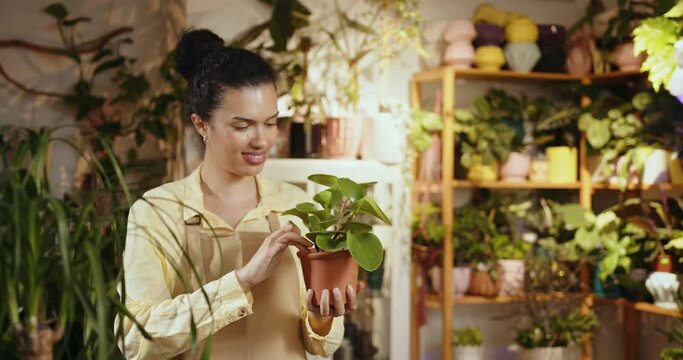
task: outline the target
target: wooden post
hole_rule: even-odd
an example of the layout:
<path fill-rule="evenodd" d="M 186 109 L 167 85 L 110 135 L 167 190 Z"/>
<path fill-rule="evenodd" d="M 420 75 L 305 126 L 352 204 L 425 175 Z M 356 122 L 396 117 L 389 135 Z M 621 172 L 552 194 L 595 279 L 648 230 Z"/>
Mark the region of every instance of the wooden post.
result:
<path fill-rule="evenodd" d="M 455 148 L 454 131 L 455 71 L 453 67 L 446 67 L 442 75 L 442 114 L 444 121 L 442 137 L 442 220 L 445 227 L 445 233 L 443 245 L 443 272 L 442 276 L 443 282 L 442 310 L 443 314 L 443 359 L 449 360 L 453 358 L 452 349 L 450 342 L 453 313 L 452 297 L 453 237 L 452 233 L 454 216 L 453 207 L 454 153 Z"/>
<path fill-rule="evenodd" d="M 587 142 L 585 134 L 582 133 L 580 138 L 579 147 L 579 200 L 582 207 L 590 210 L 592 207 L 592 190 L 591 175 L 588 169 L 587 162 Z M 591 292 L 591 270 L 587 263 L 582 262 L 580 271 L 581 283 L 581 291 L 588 293 L 581 305 L 581 313 L 586 314 L 590 313 L 594 307 L 594 296 Z M 592 340 L 592 336 L 588 335 L 583 338 L 583 360 L 591 360 L 593 352 Z M 590 105 L 591 101 L 589 97 L 585 95 L 581 97 L 581 106 L 584 107 Z M 590 79 L 585 78 L 581 80 L 583 85 L 590 85 Z"/>
<path fill-rule="evenodd" d="M 415 262 L 414 256 L 411 255 L 411 319 L 411 360 L 419 360 L 420 348 L 420 331 L 417 319 L 417 304 L 416 297 L 418 293 L 418 290 L 416 281 L 418 274 L 417 264 Z M 410 98 L 411 110 L 416 110 L 421 108 L 420 104 L 421 100 L 419 84 L 415 79 L 411 79 L 410 84 Z M 417 169 L 417 156 L 414 161 L 413 169 L 414 169 L 413 179 L 416 179 Z M 416 186 L 418 185 L 415 181 L 412 186 Z"/>

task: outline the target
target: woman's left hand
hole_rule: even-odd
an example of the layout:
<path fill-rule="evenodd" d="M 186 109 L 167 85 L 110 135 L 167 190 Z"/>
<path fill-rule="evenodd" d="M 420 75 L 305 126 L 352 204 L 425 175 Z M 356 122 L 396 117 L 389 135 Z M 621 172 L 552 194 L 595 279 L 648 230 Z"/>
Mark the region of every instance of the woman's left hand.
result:
<path fill-rule="evenodd" d="M 331 293 L 327 288 L 323 290 L 320 297 L 320 302 L 318 306 L 313 305 L 314 294 L 312 288 L 307 291 L 305 304 L 308 310 L 314 315 L 318 315 L 319 317 L 342 316 L 346 313 L 351 311 L 355 311 L 358 307 L 357 294 L 354 288 L 350 285 L 347 285 L 346 292 L 347 304 L 344 304 L 341 292 L 339 288 L 334 288 Z"/>

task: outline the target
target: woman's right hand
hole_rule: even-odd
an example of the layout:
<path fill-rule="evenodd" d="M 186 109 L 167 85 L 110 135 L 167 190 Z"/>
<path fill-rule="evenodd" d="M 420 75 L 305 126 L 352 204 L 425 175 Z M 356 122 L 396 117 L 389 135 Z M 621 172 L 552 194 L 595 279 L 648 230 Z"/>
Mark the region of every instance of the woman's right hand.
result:
<path fill-rule="evenodd" d="M 289 221 L 278 230 L 270 234 L 263 242 L 252 258 L 241 268 L 236 270 L 235 274 L 240 285 L 243 291 L 247 292 L 254 286 L 259 284 L 269 278 L 277 268 L 281 261 L 283 252 L 289 245 L 296 246 L 301 252 L 309 252 L 310 242 L 301 236 L 299 229 Z"/>

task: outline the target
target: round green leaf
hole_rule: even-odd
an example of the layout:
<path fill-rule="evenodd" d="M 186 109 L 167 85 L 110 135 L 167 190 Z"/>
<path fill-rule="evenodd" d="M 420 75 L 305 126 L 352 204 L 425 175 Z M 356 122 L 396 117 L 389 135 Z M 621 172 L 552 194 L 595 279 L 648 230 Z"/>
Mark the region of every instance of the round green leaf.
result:
<path fill-rule="evenodd" d="M 309 176 L 308 175 L 308 180 L 325 186 L 332 187 L 336 186 L 338 178 L 336 176 L 324 174 L 314 174 Z"/>
<path fill-rule="evenodd" d="M 340 250 L 346 248 L 347 244 L 346 238 L 342 236 L 336 240 L 333 241 L 332 239 L 334 232 L 326 233 L 315 236 L 315 241 L 319 248 L 325 251 L 332 252 Z"/>
<path fill-rule="evenodd" d="M 338 178 L 337 184 L 344 196 L 355 202 L 362 198 L 365 194 L 364 189 L 358 184 L 351 180 L 347 178 Z"/>
<path fill-rule="evenodd" d="M 386 224 L 391 226 L 391 222 L 384 212 L 381 209 L 372 198 L 367 197 L 362 199 L 357 203 L 355 205 L 359 212 L 369 214 L 375 216 Z"/>
<path fill-rule="evenodd" d="M 383 249 L 380 241 L 373 233 L 354 233 L 348 232 L 347 237 L 348 247 L 354 259 L 355 259 L 359 266 L 368 271 L 374 271 L 379 267 L 383 259 Z"/>
<path fill-rule="evenodd" d="M 308 203 L 301 203 L 297 205 L 296 206 L 296 210 L 307 213 L 311 212 L 316 211 L 318 210 L 315 205 L 316 204 Z"/>

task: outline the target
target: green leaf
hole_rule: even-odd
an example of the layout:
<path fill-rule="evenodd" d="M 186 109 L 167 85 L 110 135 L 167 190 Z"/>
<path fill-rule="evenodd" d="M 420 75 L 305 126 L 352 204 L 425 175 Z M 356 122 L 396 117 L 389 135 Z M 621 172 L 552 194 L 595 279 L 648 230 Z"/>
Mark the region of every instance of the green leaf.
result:
<path fill-rule="evenodd" d="M 297 210 L 296 208 L 293 208 L 283 212 L 282 215 L 286 215 L 295 216 L 301 219 L 304 223 L 304 224 L 308 225 L 308 213 L 301 211 Z"/>
<path fill-rule="evenodd" d="M 669 241 L 665 247 L 667 249 L 669 249 L 674 248 L 679 250 L 683 250 L 683 237 L 679 237 L 681 238 L 676 238 Z"/>
<path fill-rule="evenodd" d="M 350 222 L 346 225 L 345 230 L 349 232 L 359 233 L 366 232 L 371 232 L 373 228 L 369 225 L 363 223 L 355 222 Z"/>
<path fill-rule="evenodd" d="M 367 197 L 360 200 L 354 205 L 359 212 L 369 214 L 375 216 L 386 224 L 391 226 L 391 221 L 382 210 L 376 203 L 372 198 L 367 198 Z"/>
<path fill-rule="evenodd" d="M 309 219 L 307 228 L 308 227 L 310 231 L 319 231 L 323 230 L 320 225 L 320 219 L 316 216 L 312 214 L 307 218 Z"/>
<path fill-rule="evenodd" d="M 337 187 L 341 190 L 342 194 L 348 198 L 352 201 L 357 201 L 362 198 L 365 194 L 364 189 L 358 184 L 348 178 L 339 178 L 337 181 Z"/>
<path fill-rule="evenodd" d="M 326 209 L 334 208 L 333 207 L 338 204 L 342 197 L 342 193 L 337 189 L 331 188 L 323 191 L 317 194 L 312 199 L 322 205 Z"/>
<path fill-rule="evenodd" d="M 68 14 L 68 11 L 64 5 L 60 3 L 54 3 L 44 8 L 44 12 L 52 16 L 57 20 L 61 20 L 65 18 Z"/>
<path fill-rule="evenodd" d="M 360 186 L 365 190 L 366 190 L 378 183 L 375 181 L 376 182 L 371 182 L 359 183 Z"/>
<path fill-rule="evenodd" d="M 289 38 L 293 32 L 292 22 L 294 6 L 296 1 L 292 0 L 277 0 L 274 5 L 269 26 L 270 33 L 274 43 L 272 50 L 275 52 L 282 52 L 287 50 L 287 43 Z"/>
<path fill-rule="evenodd" d="M 599 275 L 600 279 L 604 281 L 609 275 L 613 274 L 617 267 L 619 262 L 619 253 L 612 253 L 606 257 L 601 263 L 600 268 L 600 273 Z"/>
<path fill-rule="evenodd" d="M 355 233 L 349 232 L 347 238 L 348 246 L 351 254 L 358 264 L 359 266 L 368 271 L 374 271 L 380 266 L 383 259 L 383 249 L 380 241 L 373 233 Z"/>
<path fill-rule="evenodd" d="M 334 233 L 329 234 L 321 234 L 315 236 L 315 242 L 319 248 L 325 251 L 331 252 L 341 250 L 347 247 L 347 240 L 343 236 L 336 240 L 332 240 Z"/>
<path fill-rule="evenodd" d="M 309 180 L 315 183 L 330 187 L 336 187 L 338 178 L 336 176 L 324 174 L 314 174 L 309 176 L 308 177 L 308 181 Z"/>
<path fill-rule="evenodd" d="M 301 211 L 299 212 L 309 213 L 318 210 L 315 204 L 306 202 L 307 203 L 301 203 L 296 205 L 296 210 Z"/>
<path fill-rule="evenodd" d="M 670 18 L 674 18 L 683 17 L 683 2 L 679 0 L 668 12 L 664 14 L 664 16 Z"/>
<path fill-rule="evenodd" d="M 589 216 L 590 212 L 585 209 L 579 204 L 572 203 L 574 204 L 566 204 L 558 207 L 557 212 L 561 214 L 562 218 L 569 227 L 574 228 L 582 227 L 590 225 Z"/>

